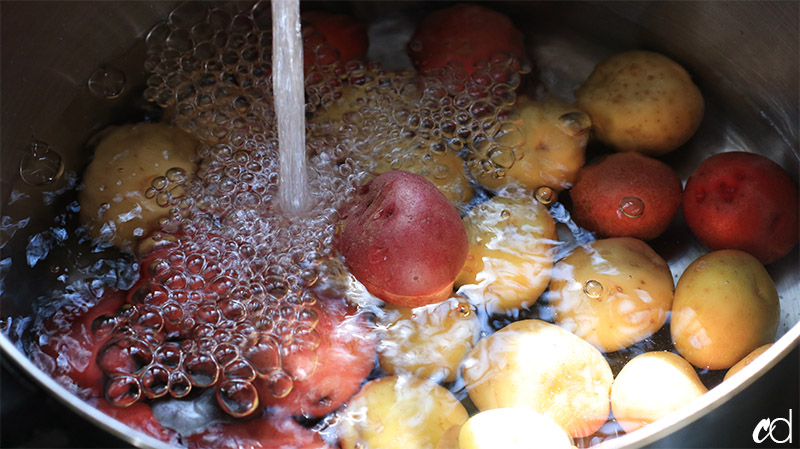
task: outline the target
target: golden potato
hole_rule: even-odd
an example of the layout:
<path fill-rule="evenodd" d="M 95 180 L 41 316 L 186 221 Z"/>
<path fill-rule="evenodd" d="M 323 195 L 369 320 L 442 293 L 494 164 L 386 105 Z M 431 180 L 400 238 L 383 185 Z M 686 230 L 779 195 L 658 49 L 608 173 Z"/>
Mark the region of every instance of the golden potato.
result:
<path fill-rule="evenodd" d="M 530 319 L 512 323 L 479 342 L 462 364 L 462 373 L 469 396 L 477 408 L 482 411 L 498 408 L 517 407 L 528 407 L 549 417 L 574 438 L 590 435 L 600 428 L 606 421 L 609 413 L 609 397 L 613 376 L 608 363 L 600 352 L 590 344 L 559 326 L 538 320 Z"/>
<path fill-rule="evenodd" d="M 654 156 L 665 154 L 681 146 L 695 133 L 702 119 L 704 111 L 704 101 L 700 91 L 684 68 L 666 56 L 648 51 L 629 51 L 614 55 L 598 64 L 587 80 L 575 93 L 578 106 L 591 116 L 593 133 L 602 142 L 622 152 L 635 151 Z"/>
<path fill-rule="evenodd" d="M 455 425 L 446 430 L 440 439 L 438 445 L 437 443 L 436 449 L 459 449 L 458 438 L 459 432 L 462 426 L 460 425 Z"/>
<path fill-rule="evenodd" d="M 675 347 L 682 356 L 696 367 L 711 369 L 728 369 L 760 346 L 774 342 L 780 317 L 780 306 L 776 288 L 767 271 L 754 256 L 739 250 L 720 250 L 703 255 L 688 266 L 677 283 L 671 318 L 671 335 Z"/>
<path fill-rule="evenodd" d="M 484 411 L 472 416 L 460 429 L 458 436 L 458 449 L 493 449 L 497 448 L 510 449 L 572 449 L 572 443 L 570 437 L 551 419 L 528 408 L 502 408 Z"/>
<path fill-rule="evenodd" d="M 448 301 L 412 309 L 399 307 L 388 304 L 384 310 L 385 314 L 380 321 L 380 328 L 384 329 L 385 334 L 378 347 L 380 366 L 388 375 L 409 374 L 439 382 L 451 382 L 456 379 L 459 365 L 468 351 L 473 348 L 479 336 L 480 328 L 478 317 L 469 304 L 462 302 L 457 298 L 450 298 Z"/>
<path fill-rule="evenodd" d="M 496 189 L 516 182 L 533 191 L 544 185 L 556 192 L 570 188 L 576 180 L 578 172 L 585 162 L 585 150 L 592 122 L 588 115 L 573 105 L 554 99 L 538 102 L 524 96 L 519 96 L 514 107 L 520 116 L 516 123 L 522 136 L 513 131 L 495 140 L 500 144 L 514 148 L 516 159 L 505 172 L 505 176 L 499 178 L 492 173 L 485 170 L 478 164 L 470 164 L 471 173 L 478 182 L 490 188 Z"/>
<path fill-rule="evenodd" d="M 673 303 L 673 280 L 668 264 L 643 241 L 628 237 L 597 240 L 577 248 L 556 264 L 553 273 L 549 298 L 556 323 L 589 342 L 603 352 L 613 352 L 629 346 L 653 334 L 664 325 Z"/>
<path fill-rule="evenodd" d="M 630 433 L 665 416 L 704 394 L 707 390 L 692 366 L 679 355 L 664 351 L 655 351 L 638 355 L 629 361 L 621 370 L 614 381 L 611 392 L 611 409 L 616 420 L 625 431 Z"/>
<path fill-rule="evenodd" d="M 462 404 L 446 389 L 433 382 L 405 376 L 391 376 L 374 380 L 366 384 L 348 403 L 339 415 L 339 430 L 340 442 L 343 449 L 405 449 L 409 448 L 434 449 L 445 432 L 453 426 L 463 424 L 469 416 Z"/>
<path fill-rule="evenodd" d="M 471 290 L 470 299 L 477 298 L 490 313 L 507 312 L 532 305 L 546 288 L 550 280 L 550 272 L 554 262 L 557 240 L 557 234 L 554 220 L 545 206 L 528 196 L 510 198 L 497 196 L 474 207 L 463 219 L 470 245 L 466 263 L 455 282 L 456 287 L 466 286 Z"/>
<path fill-rule="evenodd" d="M 170 202 L 175 198 L 183 195 L 183 185 L 196 171 L 197 143 L 192 137 L 179 129 L 162 124 L 143 123 L 110 128 L 103 132 L 95 149 L 94 157 L 83 175 L 84 188 L 79 195 L 81 223 L 90 229 L 94 237 L 111 242 L 118 247 L 131 247 L 135 241 L 157 225 L 160 219 L 170 215 Z"/>
<path fill-rule="evenodd" d="M 772 346 L 772 343 L 761 346 L 754 350 L 730 368 L 726 373 L 723 380 L 728 380 L 732 376 L 743 369 L 744 367 L 748 365 L 759 356 Z"/>

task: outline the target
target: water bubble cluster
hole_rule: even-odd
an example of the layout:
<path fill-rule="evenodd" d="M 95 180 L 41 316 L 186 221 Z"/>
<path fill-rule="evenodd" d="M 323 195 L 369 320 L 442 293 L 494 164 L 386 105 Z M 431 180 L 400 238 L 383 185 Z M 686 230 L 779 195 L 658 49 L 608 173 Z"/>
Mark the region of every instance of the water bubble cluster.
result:
<path fill-rule="evenodd" d="M 288 216 L 277 211 L 278 149 L 272 90 L 270 3 L 260 2 L 242 11 L 237 4 L 184 3 L 146 36 L 148 81 L 144 97 L 164 108 L 166 118 L 201 141 L 199 170 L 193 175 L 174 169 L 155 179 L 144 194 L 173 212 L 160 231 L 144 239 L 139 248 L 142 276 L 130 292 L 125 309 L 96 321 L 95 333 L 108 339 L 97 360 L 109 379 L 104 393 L 110 401 L 123 407 L 144 398 L 183 397 L 198 388 L 214 388 L 218 405 L 231 416 L 246 416 L 258 407 L 260 389 L 279 399 L 289 394 L 295 383 L 313 375 L 320 336 L 315 329 L 321 312 L 319 295 L 348 276 L 333 247 L 339 208 L 356 187 L 377 172 L 413 168 L 438 180 L 454 176 L 444 157 L 461 154 L 473 170 L 487 170 L 500 177 L 514 162 L 521 139 L 512 108 L 523 70 L 519 61 L 501 52 L 482 64 L 471 77 L 454 65 L 425 78 L 410 72 L 387 72 L 375 63 L 340 60 L 338 52 L 312 26 L 303 28 L 306 81 L 307 149 L 313 208 L 301 216 Z"/>

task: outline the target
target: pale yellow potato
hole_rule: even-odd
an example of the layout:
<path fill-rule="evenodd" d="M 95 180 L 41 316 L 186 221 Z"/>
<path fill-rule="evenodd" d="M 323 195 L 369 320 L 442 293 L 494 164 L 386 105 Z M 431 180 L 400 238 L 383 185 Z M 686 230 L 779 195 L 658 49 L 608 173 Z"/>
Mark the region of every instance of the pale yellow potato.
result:
<path fill-rule="evenodd" d="M 668 263 L 643 241 L 628 237 L 597 240 L 578 247 L 556 264 L 553 272 L 549 298 L 556 323 L 592 344 L 603 352 L 613 352 L 634 344 L 653 334 L 663 326 L 672 307 L 674 286 Z"/>
<path fill-rule="evenodd" d="M 748 365 L 772 346 L 772 343 L 761 346 L 754 350 L 730 368 L 726 373 L 723 380 L 728 380 L 732 376 L 743 369 L 744 367 Z"/>
<path fill-rule="evenodd" d="M 380 368 L 389 375 L 409 374 L 438 382 L 451 382 L 456 379 L 459 365 L 467 352 L 473 348 L 479 337 L 480 325 L 477 315 L 469 304 L 454 297 L 439 303 L 412 309 L 387 304 L 379 326 L 384 332 L 378 348 Z"/>
<path fill-rule="evenodd" d="M 614 381 L 611 392 L 611 409 L 616 420 L 625 431 L 630 433 L 667 415 L 703 395 L 707 391 L 691 364 L 677 354 L 664 351 L 655 351 L 638 355 L 629 361 L 621 370 Z"/>
<path fill-rule="evenodd" d="M 592 124 L 588 115 L 575 106 L 557 99 L 548 99 L 544 101 L 536 101 L 521 95 L 514 106 L 519 118 L 515 123 L 519 132 L 509 132 L 507 136 L 496 139 L 497 143 L 514 148 L 516 159 L 505 171 L 505 176 L 500 177 L 481 169 L 480 164 L 471 164 L 470 171 L 476 181 L 490 188 L 495 189 L 511 184 L 517 183 L 534 192 L 538 187 L 548 187 L 557 192 L 570 188 L 575 183 L 578 172 L 585 162 L 585 150 Z"/>
<path fill-rule="evenodd" d="M 551 419 L 528 408 L 502 408 L 483 411 L 471 417 L 460 429 L 458 437 L 458 449 L 572 449 L 572 443 L 570 437 Z"/>
<path fill-rule="evenodd" d="M 777 290 L 766 269 L 754 256 L 740 250 L 719 250 L 707 254 L 697 259 L 688 266 L 677 283 L 671 318 L 671 336 L 675 347 L 682 356 L 696 367 L 710 369 L 728 369 L 760 346 L 774 342 L 780 317 L 780 307 Z"/>
<path fill-rule="evenodd" d="M 468 296 L 491 313 L 508 312 L 532 305 L 547 287 L 556 252 L 557 234 L 555 223 L 547 208 L 528 195 L 512 197 L 495 197 L 472 208 L 463 219 L 470 246 L 466 262 L 455 282 L 456 287 L 468 286 L 471 292 Z"/>
<path fill-rule="evenodd" d="M 578 106 L 591 116 L 593 133 L 599 140 L 621 152 L 634 151 L 653 156 L 663 155 L 683 145 L 697 130 L 704 114 L 704 102 L 701 92 L 683 67 L 663 54 L 647 51 L 629 51 L 614 55 L 598 64 L 590 76 L 575 93 Z"/>
<path fill-rule="evenodd" d="M 462 426 L 460 425 L 456 425 L 450 427 L 442 436 L 437 444 L 436 449 L 459 449 L 458 438 L 459 432 Z"/>
<path fill-rule="evenodd" d="M 185 183 L 196 171 L 197 143 L 190 135 L 179 129 L 162 124 L 143 123 L 110 128 L 104 131 L 96 146 L 93 159 L 85 171 L 83 179 L 84 188 L 79 193 L 81 223 L 91 231 L 93 237 L 110 242 L 119 247 L 131 247 L 142 236 L 157 226 L 160 219 L 170 215 L 169 197 L 183 196 Z M 152 187 L 150 197 L 145 193 Z"/>
<path fill-rule="evenodd" d="M 529 319 L 512 323 L 480 341 L 462 364 L 462 373 L 469 396 L 479 410 L 484 411 L 498 408 L 527 407 L 552 419 L 570 436 L 574 438 L 591 435 L 605 423 L 609 414 L 609 397 L 613 376 L 608 363 L 600 352 L 590 344 L 561 327 L 539 320 Z"/>
<path fill-rule="evenodd" d="M 447 390 L 434 382 L 407 376 L 391 376 L 374 380 L 363 386 L 362 390 L 353 397 L 339 414 L 338 425 L 340 442 L 343 449 L 435 449 L 445 432 L 453 426 L 462 425 L 469 417 L 463 405 Z"/>

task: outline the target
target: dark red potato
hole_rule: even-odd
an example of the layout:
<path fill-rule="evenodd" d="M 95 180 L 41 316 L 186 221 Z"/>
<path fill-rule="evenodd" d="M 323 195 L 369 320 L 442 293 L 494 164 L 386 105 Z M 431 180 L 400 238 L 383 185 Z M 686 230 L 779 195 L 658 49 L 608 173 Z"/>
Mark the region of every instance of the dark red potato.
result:
<path fill-rule="evenodd" d="M 294 355 L 284 362 L 284 369 L 290 372 L 304 371 L 308 376 L 302 380 L 296 380 L 290 393 L 282 398 L 275 398 L 269 391 L 266 380 L 260 378 L 255 384 L 259 392 L 261 402 L 266 405 L 279 407 L 283 413 L 294 416 L 321 417 L 337 409 L 354 394 L 359 391 L 362 382 L 372 370 L 376 359 L 377 343 L 371 332 L 371 326 L 365 314 L 356 314 L 356 308 L 343 299 L 321 299 L 314 308 L 319 317 L 319 321 L 314 329 L 319 337 L 319 345 L 315 351 L 292 351 Z"/>
<path fill-rule="evenodd" d="M 54 377 L 66 376 L 70 379 L 89 396 L 100 397 L 103 393 L 104 374 L 96 361 L 98 353 L 110 336 L 103 333 L 102 317 L 113 317 L 125 301 L 125 293 L 117 290 L 107 289 L 97 304 L 84 313 L 74 318 L 71 327 L 67 333 L 52 336 L 41 348 L 43 352 L 57 359 L 62 354 L 70 354 L 65 363 L 58 363 Z"/>
<path fill-rule="evenodd" d="M 740 152 L 729 152 L 714 155 L 706 159 L 688 179 L 683 196 L 683 210 L 687 223 L 696 237 L 711 250 L 728 249 L 738 249 L 752 254 L 763 264 L 769 264 L 784 256 L 797 244 L 800 237 L 800 202 L 797 183 L 776 163 L 759 154 Z"/>
<path fill-rule="evenodd" d="M 282 416 L 267 416 L 236 422 L 214 424 L 203 432 L 188 437 L 186 446 L 190 449 L 212 448 L 221 449 L 331 449 L 331 447 L 315 432 L 300 425 L 290 417 L 281 415 Z"/>
<path fill-rule="evenodd" d="M 647 240 L 657 237 L 667 228 L 680 206 L 682 189 L 680 180 L 674 170 L 658 160 L 636 153 L 617 153 L 606 157 L 598 163 L 584 167 L 580 170 L 576 184 L 569 192 L 573 203 L 573 219 L 581 226 L 604 237 L 631 237 Z"/>
<path fill-rule="evenodd" d="M 301 18 L 304 28 L 304 41 L 313 53 L 306 56 L 308 64 L 312 63 L 314 58 L 309 59 L 310 56 L 316 56 L 317 61 L 326 64 L 332 62 L 336 59 L 346 61 L 366 56 L 368 48 L 368 36 L 366 26 L 353 17 L 343 14 L 338 14 L 321 11 L 307 11 L 302 13 Z M 338 50 L 338 58 L 329 59 L 334 56 L 325 50 L 320 51 L 322 43 Z"/>
<path fill-rule="evenodd" d="M 482 6 L 471 4 L 459 4 L 448 8 L 436 11 L 425 17 L 409 41 L 408 50 L 413 63 L 420 73 L 429 74 L 444 67 L 451 62 L 458 62 L 468 75 L 474 72 L 475 63 L 479 61 L 488 61 L 496 52 L 507 52 L 519 59 L 525 58 L 524 39 L 522 33 L 516 29 L 509 18 L 502 14 Z"/>
<path fill-rule="evenodd" d="M 390 303 L 403 307 L 415 307 L 443 301 L 451 295 L 454 281 L 466 261 L 468 246 L 467 236 L 459 214 L 443 194 L 432 183 L 421 176 L 403 171 L 392 171 L 383 174 L 361 187 L 349 207 L 344 210 L 345 227 L 338 237 L 337 245 L 353 275 L 374 295 Z"/>

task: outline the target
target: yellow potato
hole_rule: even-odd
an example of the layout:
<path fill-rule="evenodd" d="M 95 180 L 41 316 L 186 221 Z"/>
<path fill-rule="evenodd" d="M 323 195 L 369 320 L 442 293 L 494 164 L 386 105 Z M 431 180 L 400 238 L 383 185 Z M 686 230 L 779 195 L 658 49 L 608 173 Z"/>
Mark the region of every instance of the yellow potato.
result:
<path fill-rule="evenodd" d="M 572 449 L 572 443 L 570 437 L 551 419 L 528 408 L 501 408 L 481 412 L 473 416 L 461 427 L 458 437 L 458 449 Z"/>
<path fill-rule="evenodd" d="M 748 365 L 759 356 L 772 346 L 772 343 L 761 346 L 750 353 L 741 360 L 731 367 L 726 373 L 723 380 L 728 380 L 732 376 L 743 369 L 744 367 Z"/>
<path fill-rule="evenodd" d="M 94 157 L 85 172 L 83 182 L 85 187 L 79 194 L 81 222 L 90 229 L 93 236 L 121 247 L 131 247 L 135 241 L 157 225 L 161 218 L 169 216 L 172 200 L 183 195 L 185 182 L 190 179 L 196 169 L 195 159 L 198 144 L 192 137 L 179 129 L 161 124 L 142 123 L 110 128 L 105 131 L 95 149 Z"/>
<path fill-rule="evenodd" d="M 460 425 L 456 425 L 450 427 L 442 436 L 437 444 L 436 449 L 459 449 L 458 438 L 459 432 L 462 426 Z"/>
<path fill-rule="evenodd" d="M 390 376 L 371 381 L 365 385 L 348 403 L 339 416 L 339 430 L 340 442 L 343 449 L 435 449 L 445 431 L 454 426 L 463 424 L 469 416 L 462 404 L 446 389 L 433 382 L 405 376 Z"/>
<path fill-rule="evenodd" d="M 577 248 L 555 265 L 549 297 L 556 323 L 589 342 L 604 352 L 613 352 L 629 346 L 653 334 L 664 325 L 673 303 L 673 280 L 668 264 L 644 242 L 634 238 L 625 237 L 597 240 Z"/>
<path fill-rule="evenodd" d="M 588 115 L 573 105 L 554 99 L 538 102 L 521 95 L 514 106 L 520 117 L 516 124 L 522 136 L 515 132 L 508 133 L 508 138 L 500 137 L 497 142 L 508 147 L 514 148 L 516 159 L 505 172 L 505 176 L 497 177 L 493 173 L 482 170 L 480 164 L 470 164 L 470 171 L 476 181 L 490 188 L 495 189 L 517 182 L 526 188 L 534 191 L 540 187 L 546 186 L 557 192 L 571 187 L 576 180 L 578 172 L 585 162 L 585 150 L 592 122 Z"/>
<path fill-rule="evenodd" d="M 474 207 L 463 219 L 470 244 L 467 260 L 455 283 L 456 287 L 474 285 L 469 296 L 477 299 L 490 313 L 511 311 L 532 305 L 546 288 L 550 280 L 550 272 L 554 262 L 557 234 L 554 220 L 545 206 L 529 196 L 510 198 L 497 196 Z"/>
<path fill-rule="evenodd" d="M 551 418 L 573 438 L 591 435 L 606 422 L 609 412 L 609 397 L 613 376 L 608 363 L 603 356 L 595 347 L 559 326 L 542 321 L 530 319 L 514 322 L 479 342 L 462 364 L 462 373 L 469 396 L 477 408 L 482 411 L 498 408 L 517 407 L 528 407 Z"/>
<path fill-rule="evenodd" d="M 647 51 L 629 51 L 614 55 L 598 64 L 591 75 L 575 93 L 578 106 L 591 116 L 593 133 L 599 140 L 622 152 L 635 151 L 654 156 L 665 154 L 683 145 L 696 131 L 702 119 L 704 111 L 704 101 L 700 91 L 684 68 L 664 55 Z"/>
<path fill-rule="evenodd" d="M 379 366 L 389 375 L 409 374 L 439 382 L 451 382 L 456 379 L 459 365 L 468 351 L 474 347 L 480 333 L 480 325 L 477 315 L 468 303 L 460 302 L 458 298 L 450 298 L 448 301 L 412 309 L 399 307 L 389 304 L 384 308 L 385 314 L 380 323 L 385 334 L 379 345 Z"/>
<path fill-rule="evenodd" d="M 646 352 L 635 357 L 624 366 L 614 381 L 611 392 L 611 406 L 613 415 L 622 428 L 629 433 L 663 417 L 685 405 L 706 392 L 707 388 L 703 385 L 693 367 L 677 354 L 663 351 Z"/>
<path fill-rule="evenodd" d="M 671 335 L 675 347 L 684 358 L 697 367 L 711 369 L 728 369 L 761 345 L 774 342 L 780 317 L 780 306 L 776 288 L 767 271 L 754 256 L 739 250 L 719 250 L 700 257 L 688 266 L 679 280 L 676 288 L 671 320 Z"/>

